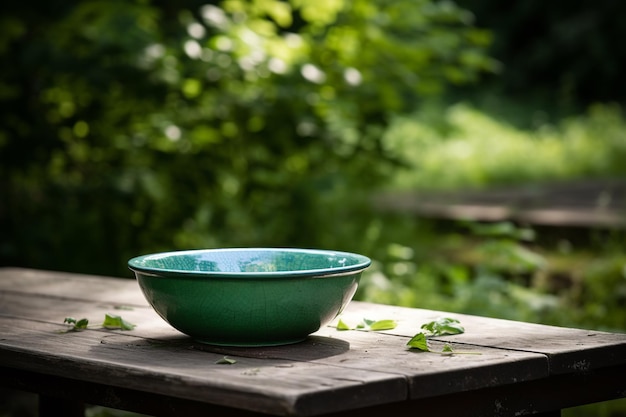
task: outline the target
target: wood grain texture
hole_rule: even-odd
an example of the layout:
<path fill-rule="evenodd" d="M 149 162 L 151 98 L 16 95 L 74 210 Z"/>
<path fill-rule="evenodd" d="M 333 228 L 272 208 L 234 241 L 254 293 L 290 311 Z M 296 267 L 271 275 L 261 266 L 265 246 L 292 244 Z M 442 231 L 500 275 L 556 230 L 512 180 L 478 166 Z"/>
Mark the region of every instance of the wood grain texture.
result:
<path fill-rule="evenodd" d="M 414 334 L 421 324 L 442 317 L 452 317 L 460 320 L 465 329 L 463 334 L 435 338 L 435 340 L 448 341 L 475 346 L 488 346 L 511 350 L 544 354 L 549 359 L 550 374 L 568 373 L 573 370 L 589 370 L 623 363 L 626 353 L 626 334 L 568 328 L 445 312 L 393 306 L 385 306 L 381 309 L 379 305 L 368 303 L 353 303 L 348 313 L 353 316 L 370 316 L 378 313 L 376 319 L 384 317 L 397 320 L 400 325 L 389 333 L 407 336 Z"/>
<path fill-rule="evenodd" d="M 11 268 L 0 269 L 0 366 L 29 375 L 42 375 L 62 381 L 83 381 L 86 385 L 180 401 L 190 404 L 209 404 L 213 407 L 287 416 L 310 416 L 390 406 L 453 396 L 464 398 L 463 393 L 488 393 L 484 407 L 492 407 L 490 393 L 511 397 L 510 414 L 520 413 L 524 404 L 515 399 L 516 387 L 549 386 L 547 381 L 566 381 L 566 377 L 604 372 L 603 378 L 618 378 L 609 372 L 612 367 L 626 367 L 626 335 L 555 327 L 418 309 L 352 302 L 343 314 L 343 318 L 395 319 L 399 324 L 394 330 L 380 332 L 339 331 L 330 324 L 301 343 L 284 346 L 256 348 L 229 348 L 200 344 L 170 327 L 148 305 L 134 280 Z M 480 355 L 445 355 L 407 350 L 406 343 L 420 328 L 421 324 L 442 316 L 459 318 L 466 329 L 465 334 L 435 338 L 430 341 L 432 351 L 440 351 L 446 342 L 458 350 L 470 350 Z M 106 313 L 118 314 L 138 326 L 132 331 L 109 330 L 99 327 Z M 90 329 L 79 332 L 69 331 L 63 320 L 69 316 L 90 319 Z M 611 390 L 598 388 L 593 398 L 626 397 L 626 379 Z M 563 399 L 559 404 L 548 403 L 532 410 L 545 411 L 567 402 Z M 237 361 L 231 365 L 217 364 L 225 355 Z"/>

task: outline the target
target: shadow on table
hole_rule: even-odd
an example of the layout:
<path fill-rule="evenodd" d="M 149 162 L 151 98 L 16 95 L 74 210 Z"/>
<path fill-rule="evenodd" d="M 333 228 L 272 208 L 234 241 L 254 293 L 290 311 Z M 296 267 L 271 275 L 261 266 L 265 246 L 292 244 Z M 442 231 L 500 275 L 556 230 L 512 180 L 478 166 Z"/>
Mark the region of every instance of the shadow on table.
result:
<path fill-rule="evenodd" d="M 250 347 L 232 347 L 208 345 L 195 342 L 193 345 L 193 349 L 228 355 L 265 359 L 278 359 L 301 360 L 305 361 L 325 358 L 341 354 L 349 350 L 350 346 L 349 342 L 339 339 L 320 336 L 311 336 L 299 343 L 276 346 Z"/>
<path fill-rule="evenodd" d="M 126 335 L 112 334 L 103 337 L 98 348 L 103 348 L 107 345 L 112 346 L 116 345 L 132 350 L 139 349 L 154 352 L 164 352 L 168 350 L 180 351 L 189 350 L 260 359 L 275 359 L 307 361 L 330 357 L 344 353 L 350 349 L 350 343 L 344 340 L 329 337 L 313 335 L 298 343 L 275 346 L 247 347 L 235 347 L 204 344 L 184 335 L 156 339 L 146 338 L 137 338 L 131 342 Z"/>

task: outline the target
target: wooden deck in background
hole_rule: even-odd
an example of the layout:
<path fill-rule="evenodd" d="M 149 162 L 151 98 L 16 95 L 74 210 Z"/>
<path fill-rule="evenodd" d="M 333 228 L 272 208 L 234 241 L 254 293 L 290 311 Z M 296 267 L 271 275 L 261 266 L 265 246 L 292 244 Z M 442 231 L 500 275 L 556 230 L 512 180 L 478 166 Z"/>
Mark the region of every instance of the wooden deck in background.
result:
<path fill-rule="evenodd" d="M 421 217 L 445 220 L 467 220 L 488 222 L 511 221 L 525 225 L 617 229 L 626 229 L 626 179 L 613 179 L 609 180 L 595 180 L 542 184 L 482 190 L 474 190 L 447 192 L 421 192 L 413 191 L 380 193 L 373 198 L 374 207 L 383 212 L 410 213 Z"/>

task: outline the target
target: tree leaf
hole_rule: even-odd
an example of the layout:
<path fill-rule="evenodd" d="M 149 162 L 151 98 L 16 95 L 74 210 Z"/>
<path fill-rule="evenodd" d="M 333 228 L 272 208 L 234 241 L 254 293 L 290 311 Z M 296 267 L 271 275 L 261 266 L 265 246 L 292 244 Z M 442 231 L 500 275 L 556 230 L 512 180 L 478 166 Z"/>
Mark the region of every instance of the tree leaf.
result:
<path fill-rule="evenodd" d="M 450 353 L 450 354 L 454 353 L 454 352 L 452 348 L 449 344 L 446 343 L 443 347 L 442 349 L 442 353 Z"/>
<path fill-rule="evenodd" d="M 71 330 L 76 331 L 78 331 L 86 329 L 88 325 L 88 319 L 84 318 L 77 320 L 75 318 L 71 317 L 67 317 L 64 319 L 64 323 L 66 323 L 72 325 L 72 326 Z"/>
<path fill-rule="evenodd" d="M 426 330 L 429 336 L 436 336 L 458 334 L 464 333 L 465 329 L 464 328 L 457 319 L 451 318 L 439 318 L 439 319 L 426 323 L 421 326 L 422 329 Z"/>
<path fill-rule="evenodd" d="M 430 352 L 430 350 L 426 336 L 423 332 L 420 332 L 415 335 L 407 344 L 411 349 L 417 349 L 421 351 Z"/>
<path fill-rule="evenodd" d="M 137 325 L 130 323 L 126 321 L 120 316 L 115 315 L 105 314 L 105 319 L 102 325 L 105 329 L 110 329 L 133 330 Z"/>
<path fill-rule="evenodd" d="M 352 328 L 341 319 L 339 319 L 339 320 L 336 327 L 337 330 L 352 330 Z"/>
<path fill-rule="evenodd" d="M 79 329 L 82 330 L 87 328 L 89 321 L 89 320 L 85 318 L 81 318 L 83 319 L 78 320 L 75 325 L 75 329 Z"/>
<path fill-rule="evenodd" d="M 373 323 L 377 322 L 375 320 L 371 320 L 366 318 L 363 318 L 363 322 L 365 326 L 370 327 Z"/>
<path fill-rule="evenodd" d="M 395 328 L 397 325 L 397 321 L 388 319 L 380 320 L 374 320 L 363 318 L 356 326 L 347 324 L 344 320 L 340 319 L 339 320 L 336 326 L 337 330 L 357 330 L 374 331 L 389 330 Z"/>
<path fill-rule="evenodd" d="M 389 330 L 393 329 L 397 326 L 397 322 L 394 320 L 385 319 L 387 320 L 380 320 L 373 322 L 369 325 L 370 330 L 374 331 Z"/>

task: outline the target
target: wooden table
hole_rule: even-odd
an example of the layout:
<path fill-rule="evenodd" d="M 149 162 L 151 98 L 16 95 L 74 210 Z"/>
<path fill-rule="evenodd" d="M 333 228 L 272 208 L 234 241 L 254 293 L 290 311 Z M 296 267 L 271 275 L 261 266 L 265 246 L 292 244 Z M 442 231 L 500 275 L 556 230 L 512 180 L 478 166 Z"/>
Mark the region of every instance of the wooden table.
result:
<path fill-rule="evenodd" d="M 82 411 L 83 402 L 155 415 L 284 416 L 356 416 L 369 415 L 516 416 L 539 413 L 556 417 L 562 408 L 626 397 L 626 335 L 556 327 L 466 315 L 382 305 L 353 301 L 342 316 L 346 321 L 363 318 L 397 320 L 399 326 L 389 331 L 340 331 L 329 325 L 299 344 L 265 348 L 222 348 L 199 344 L 167 325 L 147 304 L 134 280 L 14 268 L 0 268 L 0 386 L 39 393 L 41 415 L 59 415 Z M 458 318 L 466 330 L 464 334 L 432 338 L 431 349 L 438 352 L 448 342 L 453 349 L 481 353 L 469 355 L 409 351 L 405 343 L 420 330 L 421 324 L 440 317 Z M 118 315 L 137 326 L 133 331 L 109 330 L 97 327 L 80 332 L 66 331 L 65 317 L 88 318 L 92 326 L 103 322 L 106 313 Z M 235 360 L 232 364 L 217 363 L 225 357 Z"/>

